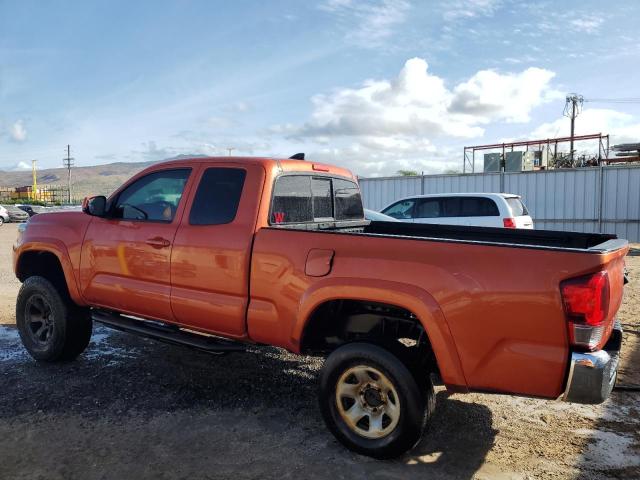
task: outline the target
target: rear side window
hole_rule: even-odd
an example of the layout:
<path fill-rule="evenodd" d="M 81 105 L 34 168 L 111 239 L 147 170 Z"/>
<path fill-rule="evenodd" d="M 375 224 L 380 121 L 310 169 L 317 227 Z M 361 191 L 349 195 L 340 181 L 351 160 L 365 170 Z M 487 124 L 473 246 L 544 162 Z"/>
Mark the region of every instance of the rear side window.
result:
<path fill-rule="evenodd" d="M 224 224 L 232 222 L 236 215 L 246 175 L 245 169 L 227 168 L 208 168 L 202 176 L 192 205 L 189 219 L 190 225 L 213 225 Z"/>
<path fill-rule="evenodd" d="M 338 179 L 333 179 L 333 184 L 335 203 L 335 220 L 359 220 L 364 218 L 364 214 L 361 197 L 359 189 L 355 183 L 346 180 Z"/>
<path fill-rule="evenodd" d="M 444 217 L 458 217 L 462 216 L 462 203 L 460 197 L 451 197 L 447 198 L 442 198 L 442 206 L 443 212 L 441 216 Z"/>
<path fill-rule="evenodd" d="M 520 199 L 520 198 L 515 197 L 505 199 L 511 210 L 514 217 L 521 216 L 528 216 L 529 213 L 526 207 Z"/>
<path fill-rule="evenodd" d="M 314 220 L 325 219 L 333 219 L 333 209 L 331 191 L 331 179 L 327 178 L 312 178 L 311 182 L 313 205 L 313 214 Z"/>
<path fill-rule="evenodd" d="M 461 216 L 467 217 L 474 216 L 472 217 L 493 216 L 499 216 L 499 210 L 495 202 L 491 198 L 475 197 L 461 197 Z"/>
<path fill-rule="evenodd" d="M 422 199 L 419 204 L 416 211 L 416 218 L 437 218 L 441 216 L 441 203 L 440 199 L 433 198 L 431 199 Z"/>
<path fill-rule="evenodd" d="M 499 216 L 499 211 L 497 206 L 494 201 L 488 198 L 480 197 L 447 197 L 442 199 L 442 206 L 443 212 L 441 216 L 448 217 L 474 217 Z"/>
<path fill-rule="evenodd" d="M 292 175 L 280 177 L 277 181 L 274 194 L 272 204 L 271 222 L 276 224 L 285 223 L 298 223 L 311 222 L 313 219 L 313 205 L 311 191 L 311 177 L 302 175 Z"/>

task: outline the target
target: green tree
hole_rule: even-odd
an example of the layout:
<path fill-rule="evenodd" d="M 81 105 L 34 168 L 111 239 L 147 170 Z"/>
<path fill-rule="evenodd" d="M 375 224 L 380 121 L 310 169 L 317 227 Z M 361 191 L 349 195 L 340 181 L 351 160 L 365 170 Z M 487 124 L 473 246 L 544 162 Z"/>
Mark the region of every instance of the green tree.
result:
<path fill-rule="evenodd" d="M 401 176 L 417 176 L 419 175 L 417 171 L 411 170 L 398 170 L 396 173 Z"/>

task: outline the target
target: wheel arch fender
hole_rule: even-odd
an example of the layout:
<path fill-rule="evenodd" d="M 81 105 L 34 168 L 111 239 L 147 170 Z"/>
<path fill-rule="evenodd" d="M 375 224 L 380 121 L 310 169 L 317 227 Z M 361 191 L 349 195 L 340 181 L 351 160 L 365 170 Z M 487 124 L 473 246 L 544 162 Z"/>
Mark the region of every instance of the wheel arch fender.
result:
<path fill-rule="evenodd" d="M 466 382 L 456 345 L 444 315 L 435 299 L 425 290 L 414 285 L 392 281 L 342 277 L 340 278 L 326 278 L 317 282 L 306 291 L 300 300 L 296 321 L 291 332 L 291 343 L 300 349 L 305 330 L 316 310 L 325 303 L 334 300 L 346 300 L 367 301 L 386 304 L 406 309 L 414 314 L 425 330 L 434 352 L 444 382 L 449 385 L 466 389 Z"/>
<path fill-rule="evenodd" d="M 80 293 L 70 256 L 67 247 L 61 240 L 52 238 L 42 239 L 38 238 L 25 243 L 14 249 L 14 271 L 17 278 L 23 281 L 27 274 L 25 261 L 32 254 L 44 253 L 53 255 L 59 263 L 62 271 L 68 292 L 72 300 L 79 305 L 87 305 Z"/>

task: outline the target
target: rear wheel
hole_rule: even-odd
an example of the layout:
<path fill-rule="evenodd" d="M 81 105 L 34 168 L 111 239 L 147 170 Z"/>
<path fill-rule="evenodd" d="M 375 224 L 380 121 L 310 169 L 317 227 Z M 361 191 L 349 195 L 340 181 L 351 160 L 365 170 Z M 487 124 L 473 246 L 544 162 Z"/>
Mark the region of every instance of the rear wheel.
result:
<path fill-rule="evenodd" d="M 434 395 L 431 383 L 426 389 L 420 387 L 416 378 L 402 361 L 387 349 L 377 345 L 365 343 L 350 343 L 338 348 L 328 357 L 320 378 L 319 398 L 322 414 L 328 427 L 340 442 L 353 451 L 376 458 L 389 458 L 397 456 L 412 448 L 420 439 L 426 423 L 434 408 Z"/>
<path fill-rule="evenodd" d="M 19 292 L 16 304 L 16 320 L 19 333 L 22 341 L 29 354 L 36 360 L 48 362 L 71 360 L 75 358 L 83 352 L 89 343 L 92 331 L 92 321 L 88 309 L 79 307 L 73 303 L 66 292 L 59 292 L 49 280 L 39 276 L 26 278 Z"/>

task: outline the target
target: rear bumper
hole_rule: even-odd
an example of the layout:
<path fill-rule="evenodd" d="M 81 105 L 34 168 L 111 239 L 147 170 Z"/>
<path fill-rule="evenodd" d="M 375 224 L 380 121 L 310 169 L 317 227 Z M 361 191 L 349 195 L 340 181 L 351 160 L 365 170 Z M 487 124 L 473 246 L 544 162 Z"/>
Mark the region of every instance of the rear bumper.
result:
<path fill-rule="evenodd" d="M 622 330 L 620 324 L 617 320 L 609 340 L 602 350 L 591 352 L 573 352 L 570 359 L 569 372 L 565 394 L 561 397 L 563 401 L 586 404 L 598 404 L 604 402 L 610 394 L 615 384 L 617 373 L 622 336 Z"/>

